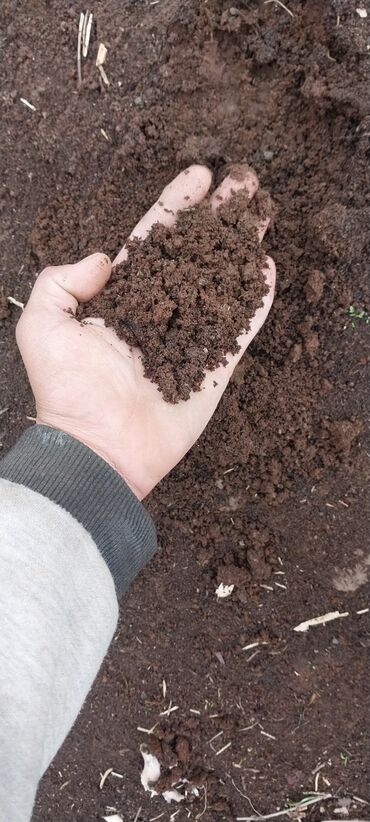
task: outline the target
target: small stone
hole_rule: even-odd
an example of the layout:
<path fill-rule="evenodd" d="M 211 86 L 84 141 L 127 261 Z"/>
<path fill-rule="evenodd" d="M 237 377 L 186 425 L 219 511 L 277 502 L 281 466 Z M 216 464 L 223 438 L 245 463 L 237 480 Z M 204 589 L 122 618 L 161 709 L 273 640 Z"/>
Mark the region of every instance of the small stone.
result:
<path fill-rule="evenodd" d="M 144 103 L 142 96 L 136 96 L 134 99 L 134 104 L 139 107 L 143 107 Z"/>
<path fill-rule="evenodd" d="M 273 159 L 274 155 L 274 152 L 271 150 L 266 150 L 264 151 L 263 152 L 263 156 L 266 161 L 269 162 Z"/>

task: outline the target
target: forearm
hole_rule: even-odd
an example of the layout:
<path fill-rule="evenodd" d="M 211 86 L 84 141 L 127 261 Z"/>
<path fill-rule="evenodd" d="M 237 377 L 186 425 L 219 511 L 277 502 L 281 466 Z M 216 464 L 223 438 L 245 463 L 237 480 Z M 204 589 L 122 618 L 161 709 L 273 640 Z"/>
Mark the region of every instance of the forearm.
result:
<path fill-rule="evenodd" d="M 115 628 L 118 613 L 117 594 L 126 588 L 155 547 L 153 525 L 141 506 L 114 471 L 85 447 L 63 434 L 41 426 L 27 435 L 0 465 L 0 598 L 0 771 L 8 777 L 0 782 L 0 817 L 13 822 L 26 822 L 30 817 L 38 782 L 72 725 L 96 675 Z"/>

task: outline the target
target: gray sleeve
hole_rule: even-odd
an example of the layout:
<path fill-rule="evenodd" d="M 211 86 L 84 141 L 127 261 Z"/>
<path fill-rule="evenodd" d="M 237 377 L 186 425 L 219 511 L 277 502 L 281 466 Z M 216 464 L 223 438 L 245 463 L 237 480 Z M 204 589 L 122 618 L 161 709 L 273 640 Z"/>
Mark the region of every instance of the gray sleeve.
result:
<path fill-rule="evenodd" d="M 66 435 L 43 426 L 34 426 L 0 464 L 0 775 L 0 820 L 11 822 L 29 822 L 38 782 L 72 726 L 95 677 L 115 629 L 118 612 L 117 593 L 123 591 L 154 550 L 155 536 L 152 523 L 142 506 L 115 472 L 87 448 Z"/>
<path fill-rule="evenodd" d="M 115 629 L 118 607 L 112 576 L 92 539 L 80 524 L 53 502 L 26 488 L 1 480 L 0 485 L 0 707 L 0 819 L 15 822 L 29 822 L 38 782 L 69 731 L 92 684 Z"/>

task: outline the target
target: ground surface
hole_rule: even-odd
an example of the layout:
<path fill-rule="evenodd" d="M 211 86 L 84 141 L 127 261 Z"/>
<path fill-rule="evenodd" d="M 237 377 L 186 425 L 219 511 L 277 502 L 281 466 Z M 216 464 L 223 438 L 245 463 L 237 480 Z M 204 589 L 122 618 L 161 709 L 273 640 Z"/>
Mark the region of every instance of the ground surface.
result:
<path fill-rule="evenodd" d="M 190 455 L 152 495 L 148 503 L 158 526 L 159 551 L 122 603 L 121 620 L 110 651 L 79 720 L 41 785 L 33 822 L 93 822 L 115 807 L 125 820 L 175 819 L 232 820 L 239 816 L 272 812 L 318 788 L 341 797 L 315 806 L 310 819 L 347 818 L 334 812 L 347 797 L 368 798 L 365 733 L 368 684 L 365 662 L 370 636 L 365 589 L 366 476 L 368 461 L 365 434 L 366 317 L 351 319 L 348 309 L 369 310 L 364 282 L 368 209 L 365 172 L 370 128 L 365 106 L 366 23 L 349 0 L 286 2 L 294 17 L 277 3 L 161 0 L 157 3 L 95 0 L 93 35 L 80 92 L 76 86 L 77 7 L 69 2 L 4 0 L 2 10 L 4 59 L 1 98 L 2 189 L 1 274 L 5 297 L 27 300 L 36 272 L 46 263 L 70 262 L 97 248 L 114 255 L 131 228 L 172 176 L 191 160 L 207 161 L 219 178 L 230 161 L 249 161 L 271 192 L 279 212 L 265 245 L 278 267 L 278 293 L 269 321 L 243 360 L 209 428 Z M 1 402 L 0 440 L 5 451 L 34 415 L 32 399 L 13 339 L 19 308 L 2 303 Z M 149 800 L 140 786 L 140 743 L 149 739 L 138 727 L 150 729 L 158 722 L 152 743 L 165 763 L 180 762 L 180 772 L 199 779 L 200 797 L 192 805 L 167 807 L 161 797 Z M 292 629 L 303 620 L 337 609 L 349 615 L 303 634 Z M 94 63 L 99 41 L 109 48 L 105 67 L 111 86 L 103 86 Z M 218 602 L 214 593 L 219 582 L 236 583 L 231 598 Z M 367 806 L 350 799 L 349 818 L 369 817 Z M 123 777 L 110 775 L 99 791 L 100 775 L 109 767 Z M 178 710 L 160 717 L 170 704 Z"/>

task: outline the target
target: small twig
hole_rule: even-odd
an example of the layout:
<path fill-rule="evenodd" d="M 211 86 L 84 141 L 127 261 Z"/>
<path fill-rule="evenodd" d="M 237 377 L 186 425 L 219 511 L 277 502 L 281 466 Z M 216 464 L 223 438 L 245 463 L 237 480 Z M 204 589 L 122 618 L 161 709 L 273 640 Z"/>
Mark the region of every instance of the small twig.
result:
<path fill-rule="evenodd" d="M 138 819 L 142 809 L 142 806 L 140 806 L 134 818 L 133 822 L 137 822 Z"/>
<path fill-rule="evenodd" d="M 261 650 L 257 649 L 250 655 L 246 661 L 246 663 L 249 663 L 255 656 L 260 654 L 260 651 Z"/>
<path fill-rule="evenodd" d="M 254 728 L 255 726 L 259 724 L 258 721 L 257 721 L 250 725 L 239 729 L 239 732 L 244 732 Z"/>
<path fill-rule="evenodd" d="M 281 1 L 283 0 L 265 0 L 265 4 L 269 4 L 273 2 L 277 3 L 280 7 L 284 9 L 290 16 L 294 18 L 295 16 L 293 12 Z"/>
<path fill-rule="evenodd" d="M 217 751 L 215 755 L 218 756 L 221 754 L 230 747 L 232 743 L 231 744 L 231 741 L 228 743 L 219 750 Z"/>
<path fill-rule="evenodd" d="M 146 734 L 151 735 L 156 727 L 157 727 L 159 723 L 158 722 L 153 725 L 152 728 L 148 729 L 138 726 L 137 729 L 138 731 Z"/>
<path fill-rule="evenodd" d="M 6 407 L 0 410 L 0 416 L 1 416 L 6 413 L 9 409 L 9 407 Z"/>
<path fill-rule="evenodd" d="M 169 717 L 171 713 L 178 710 L 179 708 L 179 706 L 172 706 L 172 701 L 170 701 L 168 708 L 163 711 L 159 713 L 159 716 L 164 716 Z"/>

